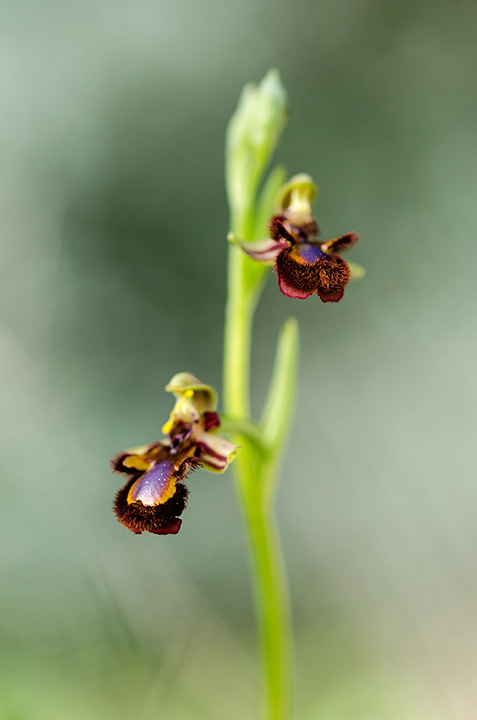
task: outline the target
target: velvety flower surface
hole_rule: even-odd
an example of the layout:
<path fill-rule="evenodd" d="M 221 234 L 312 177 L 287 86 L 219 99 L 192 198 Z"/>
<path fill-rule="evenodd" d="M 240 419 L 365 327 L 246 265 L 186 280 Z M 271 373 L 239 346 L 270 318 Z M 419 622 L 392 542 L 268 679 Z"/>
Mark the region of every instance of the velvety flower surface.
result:
<path fill-rule="evenodd" d="M 315 293 L 324 302 L 338 302 L 343 296 L 345 287 L 351 276 L 351 267 L 341 255 L 343 251 L 350 249 L 357 241 L 359 236 L 355 233 L 349 233 L 331 240 L 318 240 L 319 229 L 311 211 L 311 204 L 315 194 L 315 187 L 310 178 L 304 174 L 294 178 L 284 186 L 279 194 L 277 205 L 277 213 L 270 222 L 270 238 L 261 241 L 249 242 L 237 241 L 241 248 L 252 258 L 261 262 L 273 263 L 281 292 L 289 297 L 303 299 Z"/>
<path fill-rule="evenodd" d="M 114 511 L 118 520 L 126 527 L 137 534 L 147 531 L 156 534 L 176 534 L 181 526 L 180 516 L 187 505 L 188 491 L 184 483 L 189 471 L 198 466 L 217 472 L 223 472 L 237 453 L 238 448 L 214 432 L 220 425 L 220 417 L 216 411 L 217 397 L 215 390 L 190 373 L 178 373 L 165 388 L 176 396 L 176 402 L 168 422 L 163 426 L 164 439 L 149 445 L 133 448 L 117 455 L 112 461 L 112 469 L 129 479 L 115 497 Z"/>

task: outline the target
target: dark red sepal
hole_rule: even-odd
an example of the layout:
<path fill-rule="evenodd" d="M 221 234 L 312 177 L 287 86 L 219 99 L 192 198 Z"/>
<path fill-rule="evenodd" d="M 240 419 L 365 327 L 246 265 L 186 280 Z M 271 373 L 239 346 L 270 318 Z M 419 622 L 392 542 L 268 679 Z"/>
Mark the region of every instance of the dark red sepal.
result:
<path fill-rule="evenodd" d="M 352 248 L 355 245 L 359 238 L 359 234 L 350 232 L 340 237 L 321 243 L 327 252 L 342 252 Z"/>
<path fill-rule="evenodd" d="M 296 241 L 292 234 L 287 230 L 283 222 L 285 218 L 282 216 L 274 216 L 271 220 L 269 224 L 270 237 L 277 242 L 281 240 L 285 240 L 292 244 Z"/>
<path fill-rule="evenodd" d="M 220 425 L 220 417 L 218 413 L 212 411 L 208 411 L 203 414 L 204 420 L 204 428 L 206 432 L 219 427 Z"/>
<path fill-rule="evenodd" d="M 113 471 L 116 472 L 129 475 L 138 475 L 138 468 L 130 467 L 124 465 L 124 460 L 136 454 L 135 452 L 125 451 L 116 455 L 111 459 L 110 464 Z M 148 446 L 146 450 L 142 455 L 146 455 L 156 448 L 163 446 L 165 451 L 168 451 L 168 447 L 159 442 L 154 442 Z M 158 450 L 157 457 L 158 460 L 160 454 Z"/>

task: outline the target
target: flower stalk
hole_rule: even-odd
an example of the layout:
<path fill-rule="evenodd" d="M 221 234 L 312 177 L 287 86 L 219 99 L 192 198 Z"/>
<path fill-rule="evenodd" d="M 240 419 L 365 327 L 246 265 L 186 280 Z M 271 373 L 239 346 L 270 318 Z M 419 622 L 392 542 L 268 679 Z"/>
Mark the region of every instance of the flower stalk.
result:
<path fill-rule="evenodd" d="M 237 492 L 245 523 L 250 555 L 257 619 L 261 645 L 262 667 L 262 720 L 287 720 L 291 715 L 292 662 L 289 599 L 281 549 L 276 526 L 273 503 L 280 458 L 288 429 L 294 400 L 298 337 L 296 321 L 288 321 L 283 328 L 277 353 L 276 365 L 263 418 L 253 437 L 238 425 L 241 421 L 256 428 L 250 417 L 250 379 L 251 337 L 254 312 L 264 284 L 266 269 L 247 257 L 239 248 L 232 245 L 229 249 L 228 296 L 226 311 L 224 357 L 224 397 L 227 416 L 238 423 L 233 438 L 241 443 L 241 450 L 234 464 Z M 227 144 L 227 186 L 231 217 L 231 231 L 235 235 L 251 242 L 267 232 L 263 225 L 273 215 L 273 200 L 283 180 L 283 170 L 277 169 L 271 173 L 259 199 L 257 195 L 259 184 L 286 121 L 286 98 L 278 74 L 272 70 L 257 88 L 248 86 L 230 123 Z"/>

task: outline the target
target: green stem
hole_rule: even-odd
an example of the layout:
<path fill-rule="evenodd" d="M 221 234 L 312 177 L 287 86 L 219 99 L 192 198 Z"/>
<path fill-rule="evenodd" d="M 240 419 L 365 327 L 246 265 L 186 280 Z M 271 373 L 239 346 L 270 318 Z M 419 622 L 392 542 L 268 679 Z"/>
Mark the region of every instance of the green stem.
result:
<path fill-rule="evenodd" d="M 267 720 L 284 720 L 290 717 L 291 703 L 291 646 L 288 593 L 283 560 L 273 509 L 251 493 L 241 500 L 245 517 L 254 576 L 256 608 L 261 640 L 263 672 L 262 685 L 263 698 L 262 703 L 262 715 Z"/>
<path fill-rule="evenodd" d="M 244 262 L 246 258 L 243 252 L 238 248 L 230 246 L 229 251 L 228 278 L 228 298 L 226 307 L 224 385 L 224 401 L 226 412 L 237 418 L 246 418 L 250 416 L 249 399 L 249 376 L 248 369 L 250 362 L 251 334 L 251 321 L 254 309 L 251 303 L 251 298 L 246 296 L 244 278 L 245 274 Z"/>
<path fill-rule="evenodd" d="M 290 623 L 288 596 L 281 550 L 275 523 L 271 495 L 265 491 L 275 467 L 270 451 L 260 447 L 241 430 L 238 439 L 243 447 L 234 464 L 238 495 L 246 525 L 253 577 L 254 590 L 262 656 L 263 684 L 262 720 L 288 720 L 291 712 L 291 678 Z M 249 398 L 251 333 L 254 311 L 262 284 L 259 279 L 253 284 L 247 279 L 246 264 L 250 262 L 237 247 L 229 247 L 228 296 L 226 315 L 224 358 L 224 387 L 225 409 L 230 417 L 248 421 L 250 414 Z M 251 237 L 252 212 L 246 212 L 232 219 L 232 230 L 240 237 Z"/>

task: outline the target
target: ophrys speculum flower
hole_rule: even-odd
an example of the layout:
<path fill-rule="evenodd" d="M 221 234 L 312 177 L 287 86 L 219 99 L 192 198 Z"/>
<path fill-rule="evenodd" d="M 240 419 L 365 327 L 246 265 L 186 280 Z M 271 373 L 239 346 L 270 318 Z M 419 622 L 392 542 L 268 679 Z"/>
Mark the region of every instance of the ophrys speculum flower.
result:
<path fill-rule="evenodd" d="M 114 470 L 129 477 L 128 481 L 116 495 L 114 509 L 117 518 L 124 526 L 137 534 L 147 531 L 156 534 L 176 534 L 181 526 L 180 516 L 186 507 L 188 491 L 183 482 L 192 468 L 200 466 L 215 472 L 224 472 L 239 448 L 214 432 L 220 425 L 220 417 L 216 411 L 217 397 L 215 390 L 190 373 L 178 373 L 165 388 L 176 396 L 176 402 L 169 419 L 163 428 L 164 439 L 149 445 L 133 448 L 117 455 L 111 462 Z"/>
<path fill-rule="evenodd" d="M 279 191 L 275 213 L 269 224 L 270 237 L 261 241 L 247 242 L 237 241 L 240 246 L 251 258 L 264 263 L 273 263 L 281 292 L 289 297 L 304 299 L 315 293 L 325 302 L 338 302 L 343 296 L 345 287 L 352 276 L 351 266 L 340 254 L 351 247 L 357 242 L 359 236 L 355 233 L 348 233 L 340 237 L 329 240 L 318 240 L 319 228 L 312 214 L 311 207 L 317 189 L 309 176 L 303 174 L 294 177 Z"/>

